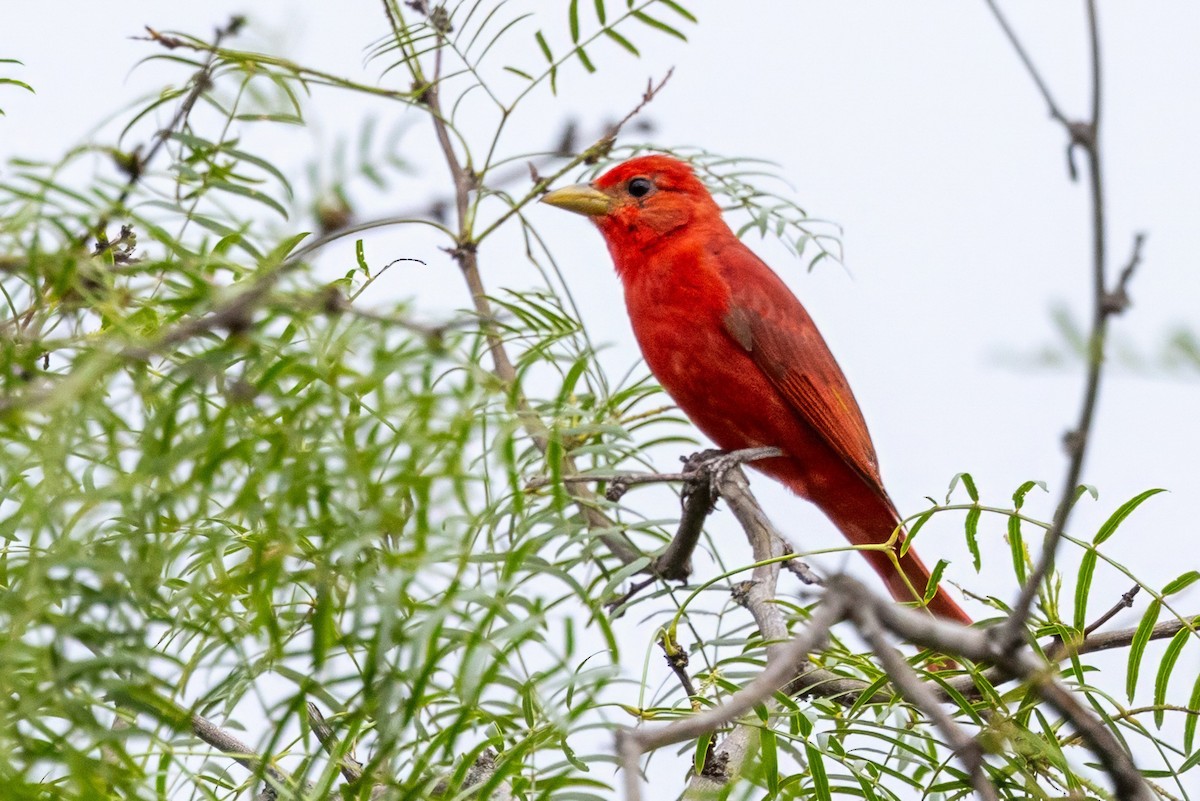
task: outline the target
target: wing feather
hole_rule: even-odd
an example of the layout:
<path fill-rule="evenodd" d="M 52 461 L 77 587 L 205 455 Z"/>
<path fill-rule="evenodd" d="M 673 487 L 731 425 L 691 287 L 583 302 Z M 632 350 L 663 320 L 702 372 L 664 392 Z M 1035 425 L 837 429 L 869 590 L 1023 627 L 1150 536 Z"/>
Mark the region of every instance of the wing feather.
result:
<path fill-rule="evenodd" d="M 882 488 L 876 455 L 862 414 L 845 377 L 824 340 L 804 308 L 778 276 L 750 250 L 736 240 L 716 255 L 730 291 L 730 305 L 723 318 L 724 329 L 738 345 L 747 352 L 799 418 L 817 432 L 842 460 L 873 486 Z"/>

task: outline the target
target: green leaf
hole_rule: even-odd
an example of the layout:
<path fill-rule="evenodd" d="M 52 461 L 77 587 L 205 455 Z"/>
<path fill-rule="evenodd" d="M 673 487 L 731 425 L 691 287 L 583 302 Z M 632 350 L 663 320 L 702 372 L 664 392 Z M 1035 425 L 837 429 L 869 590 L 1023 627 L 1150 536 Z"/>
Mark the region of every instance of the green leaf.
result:
<path fill-rule="evenodd" d="M 590 769 L 586 762 L 580 760 L 573 749 L 569 745 L 565 737 L 563 738 L 560 745 L 562 751 L 565 757 L 570 764 L 578 770 L 582 772 L 590 772 Z"/>
<path fill-rule="evenodd" d="M 298 244 L 310 235 L 308 232 L 302 232 L 286 238 L 273 248 L 262 260 L 262 266 L 271 268 L 282 264 L 292 253 Z"/>
<path fill-rule="evenodd" d="M 640 57 L 640 53 L 636 47 L 626 38 L 611 28 L 604 28 L 604 34 L 634 56 Z"/>
<path fill-rule="evenodd" d="M 939 559 L 932 571 L 926 587 L 924 590 L 923 600 L 927 604 L 935 597 L 943 574 L 949 562 L 943 559 Z"/>
<path fill-rule="evenodd" d="M 580 35 L 579 10 L 579 0 L 570 0 L 568 12 L 570 33 L 572 42 L 578 44 Z"/>
<path fill-rule="evenodd" d="M 900 553 L 902 557 L 907 553 L 919 532 L 932 516 L 936 513 L 937 509 L 934 508 L 922 513 L 918 516 L 910 528 L 901 544 Z"/>
<path fill-rule="evenodd" d="M 1190 570 L 1181 575 L 1166 585 L 1161 592 L 1161 595 L 1165 597 L 1179 592 L 1200 579 L 1200 571 Z"/>
<path fill-rule="evenodd" d="M 759 731 L 759 755 L 768 792 L 773 798 L 779 794 L 779 766 L 777 737 L 775 732 L 765 725 Z"/>
<path fill-rule="evenodd" d="M 1193 636 L 1191 631 L 1187 628 L 1183 628 L 1175 634 L 1166 648 L 1156 675 L 1154 697 L 1154 719 L 1156 727 L 1161 729 L 1164 718 L 1164 711 L 1163 706 L 1166 702 L 1166 694 L 1171 674 L 1182 650 L 1187 641 Z"/>
<path fill-rule="evenodd" d="M 714 736 L 714 732 L 707 732 L 697 740 L 696 747 L 694 753 L 694 771 L 696 775 L 702 775 L 705 767 L 708 751 Z"/>
<path fill-rule="evenodd" d="M 979 503 L 979 495 L 973 477 L 968 472 L 960 472 L 953 477 L 949 485 L 946 498 L 946 503 L 949 504 L 954 491 L 958 484 L 961 482 L 970 499 L 974 503 Z"/>
<path fill-rule="evenodd" d="M 551 49 L 542 31 L 538 30 L 535 34 L 535 39 L 543 55 L 548 63 L 553 64 L 555 60 Z"/>
<path fill-rule="evenodd" d="M 557 68 L 554 56 L 542 31 L 540 30 L 535 33 L 535 38 L 543 55 L 550 65 L 549 70 L 550 84 L 552 93 L 556 95 L 557 89 L 556 81 L 557 77 Z"/>
<path fill-rule="evenodd" d="M 590 59 L 582 46 L 578 46 L 574 51 L 583 66 L 588 73 L 592 73 L 596 72 L 596 68 Z"/>
<path fill-rule="evenodd" d="M 1023 541 L 1023 535 L 1021 529 L 1021 519 L 1014 514 L 1008 518 L 1007 531 L 1007 538 L 1013 563 L 1014 573 L 1020 583 L 1024 583 L 1027 575 L 1027 555 Z"/>
<path fill-rule="evenodd" d="M 1181 763 L 1177 771 L 1172 775 L 1181 775 L 1184 773 L 1200 764 L 1200 751 L 1191 754 L 1183 763 Z M 1194 721 L 1196 717 L 1188 716 Z"/>
<path fill-rule="evenodd" d="M 1028 492 L 1035 487 L 1039 487 L 1044 492 L 1048 491 L 1047 486 L 1044 482 L 1031 480 L 1023 483 L 1013 494 L 1014 509 L 1019 511 L 1022 507 Z"/>
<path fill-rule="evenodd" d="M 686 42 L 688 38 L 681 31 L 641 11 L 634 11 L 633 16 L 643 23 Z"/>
<path fill-rule="evenodd" d="M 220 179 L 210 179 L 208 183 L 212 188 L 251 199 L 270 207 L 281 215 L 285 219 L 289 218 L 286 208 L 273 198 L 260 191 L 243 185 Z"/>
<path fill-rule="evenodd" d="M 1108 540 L 1127 517 L 1148 498 L 1165 491 L 1161 487 L 1144 491 L 1120 506 L 1100 528 L 1093 540 L 1093 544 L 1098 545 Z"/>
<path fill-rule="evenodd" d="M 1073 626 L 1079 632 L 1083 632 L 1087 624 L 1087 609 L 1091 586 L 1098 558 L 1097 551 L 1089 548 L 1084 554 L 1081 563 L 1076 582 Z"/>
<path fill-rule="evenodd" d="M 660 5 L 664 5 L 671 9 L 676 13 L 692 23 L 697 23 L 698 19 L 685 8 L 674 0 L 658 0 Z"/>
<path fill-rule="evenodd" d="M 982 512 L 981 508 L 975 507 L 967 511 L 965 522 L 965 533 L 967 544 L 973 559 L 974 568 L 978 574 L 981 569 L 981 555 L 978 540 L 978 527 Z"/>
<path fill-rule="evenodd" d="M 832 797 L 827 773 L 821 752 L 810 743 L 806 742 L 805 749 L 809 771 L 813 786 L 815 797 L 821 799 L 827 799 Z"/>
<path fill-rule="evenodd" d="M 1135 694 L 1137 681 L 1141 666 L 1141 662 L 1161 608 L 1161 602 L 1155 599 L 1149 606 L 1142 618 L 1135 632 L 1129 651 L 1126 684 L 1127 700 L 1132 701 Z"/>
<path fill-rule="evenodd" d="M 1194 746 L 1197 727 L 1200 722 L 1200 675 L 1197 674 L 1187 706 L 1192 713 L 1185 716 L 1184 729 L 1184 752 L 1191 752 Z"/>
<path fill-rule="evenodd" d="M 28 84 L 19 80 L 10 78 L 0 78 L 0 85 L 14 85 L 36 94 L 35 90 Z"/>

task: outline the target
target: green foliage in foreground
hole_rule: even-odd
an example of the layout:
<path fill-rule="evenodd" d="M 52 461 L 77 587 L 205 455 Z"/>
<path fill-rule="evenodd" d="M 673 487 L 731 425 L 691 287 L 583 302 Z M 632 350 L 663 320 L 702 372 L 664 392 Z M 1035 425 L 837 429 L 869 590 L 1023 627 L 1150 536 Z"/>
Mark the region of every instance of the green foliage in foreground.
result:
<path fill-rule="evenodd" d="M 550 257 L 517 211 L 533 198 L 491 182 L 504 166 L 502 128 L 461 138 L 480 177 L 469 241 L 513 228 L 525 241 L 530 280 L 511 292 L 490 287 L 495 320 L 468 313 L 431 327 L 414 308 L 384 302 L 375 290 L 386 268 L 351 250 L 353 197 L 365 184 L 403 191 L 402 158 L 363 158 L 358 173 L 331 186 L 294 187 L 290 167 L 246 146 L 255 126 L 304 123 L 311 88 L 350 92 L 429 124 L 421 91 L 386 90 L 310 70 L 285 59 L 180 37 L 163 58 L 185 78 L 208 63 L 212 81 L 179 84 L 131 111 L 119 142 L 76 149 L 54 164 L 11 161 L 0 185 L 0 276 L 5 310 L 0 351 L 0 781 L 5 798 L 253 798 L 264 779 L 200 745 L 191 732 L 194 713 L 227 728 L 322 797 L 342 780 L 309 729 L 304 709 L 311 701 L 331 719 L 343 756 L 355 742 L 368 779 L 350 794 L 381 782 L 398 798 L 461 797 L 472 767 L 489 748 L 497 761 L 482 795 L 504 788 L 518 798 L 588 799 L 614 796 L 612 729 L 644 718 L 669 719 L 691 709 L 677 684 L 654 679 L 655 631 L 679 619 L 701 696 L 717 700 L 756 674 L 765 659 L 762 641 L 721 581 L 693 596 L 664 587 L 636 596 L 618 621 L 605 608 L 644 561 L 626 567 L 607 552 L 560 481 L 533 491 L 531 477 L 560 477 L 564 453 L 598 474 L 645 466 L 650 445 L 688 446 L 666 401 L 640 373 L 615 381 L 603 372 Z M 602 43 L 636 53 L 636 35 L 681 34 L 691 15 L 674 1 L 575 4 L 524 29 L 484 3 L 454 7 L 446 24 L 392 4 L 395 25 L 375 54 L 419 80 L 437 50 L 456 65 L 439 86 L 447 103 L 479 87 L 510 116 L 526 93 L 564 78 L 567 63 L 594 70 Z M 730 792 L 738 798 L 969 796 L 966 779 L 929 724 L 905 704 L 783 699 L 760 738 L 760 753 Z M 1182 666 L 1196 661 L 1195 629 L 1181 628 L 1155 669 L 1145 656 L 1153 624 L 1176 616 L 1171 597 L 1200 575 L 1190 571 L 1157 592 L 1130 651 L 1123 682 L 1101 681 L 1088 657 L 1068 661 L 1065 674 L 1172 797 L 1186 798 L 1200 693 Z M 1087 753 L 1026 687 L 992 687 L 981 679 L 981 699 L 956 698 L 956 717 L 993 748 L 988 770 L 1004 798 L 1098 797 L 1103 784 Z M 737 164 L 695 152 L 700 168 L 748 218 L 743 230 L 782 237 L 798 254 L 815 242 L 818 260 L 834 246 L 792 205 L 753 191 Z M 1119 508 L 1092 541 L 1074 540 L 1082 555 L 1072 591 L 1047 587 L 1041 635 L 1079 636 L 1097 563 L 1116 566 L 1104 543 L 1147 494 Z M 985 507 L 968 476 L 965 502 L 934 507 L 924 516 L 965 511 L 967 538 L 1007 537 L 1015 583 L 1028 567 L 1024 539 L 1038 524 L 1020 515 L 1028 484 L 1004 508 Z M 648 554 L 663 544 L 675 520 L 654 521 L 636 492 L 619 504 L 594 502 Z M 883 686 L 877 666 L 840 639 L 819 660 L 835 672 Z M 148 165 L 126 140 L 155 141 L 148 118 L 194 104 Z M 504 34 L 529 37 L 529 65 L 485 63 L 486 45 Z M 491 373 L 486 332 L 495 326 L 513 358 L 520 383 L 510 386 Z M 549 430 L 545 454 L 521 425 L 524 402 Z M 432 228 L 450 248 L 464 233 L 428 217 L 395 225 Z M 525 82 L 502 102 L 483 78 L 495 71 Z M 680 788 L 685 768 L 661 754 L 648 767 Z M 1129 702 L 1153 673 L 1153 704 L 1131 710 Z M 809 606 L 781 600 L 792 626 L 804 623 Z M 316 266 L 322 246 L 337 242 L 339 262 Z M 1169 706 L 1168 689 L 1190 700 Z"/>

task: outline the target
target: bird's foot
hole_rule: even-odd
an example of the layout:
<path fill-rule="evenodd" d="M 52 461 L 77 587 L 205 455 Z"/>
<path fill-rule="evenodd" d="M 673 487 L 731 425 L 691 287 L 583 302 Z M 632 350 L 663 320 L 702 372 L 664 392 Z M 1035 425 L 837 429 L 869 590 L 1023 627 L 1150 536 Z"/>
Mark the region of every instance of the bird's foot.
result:
<path fill-rule="evenodd" d="M 696 453 L 682 459 L 685 472 L 707 475 L 709 493 L 714 502 L 720 495 L 719 489 L 727 474 L 735 468 L 752 461 L 783 456 L 784 452 L 780 448 L 770 447 L 758 447 L 729 451 L 710 449 Z"/>

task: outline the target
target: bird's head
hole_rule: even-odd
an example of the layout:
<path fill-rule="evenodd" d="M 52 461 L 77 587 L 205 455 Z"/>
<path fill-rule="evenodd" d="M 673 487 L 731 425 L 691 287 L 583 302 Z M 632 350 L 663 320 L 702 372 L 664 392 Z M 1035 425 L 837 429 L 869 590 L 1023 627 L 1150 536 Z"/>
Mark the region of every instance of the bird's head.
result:
<path fill-rule="evenodd" d="M 720 210 L 707 189 L 686 163 L 664 155 L 649 155 L 635 158 L 615 166 L 590 184 L 573 185 L 549 192 L 542 198 L 542 202 L 590 217 L 602 231 L 620 271 L 624 266 L 622 257 L 654 250 L 670 239 L 670 233 L 686 226 L 713 222 L 722 226 Z"/>

